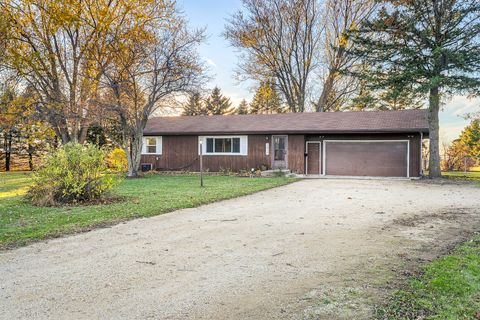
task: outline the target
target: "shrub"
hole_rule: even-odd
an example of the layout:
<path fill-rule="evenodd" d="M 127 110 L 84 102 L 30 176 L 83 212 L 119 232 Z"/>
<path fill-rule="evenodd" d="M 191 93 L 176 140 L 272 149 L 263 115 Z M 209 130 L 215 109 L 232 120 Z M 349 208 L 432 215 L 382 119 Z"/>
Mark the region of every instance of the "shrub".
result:
<path fill-rule="evenodd" d="M 128 163 L 126 154 L 124 150 L 120 148 L 116 148 L 111 151 L 107 154 L 106 160 L 108 168 L 114 171 L 119 172 L 126 172 L 128 169 Z"/>
<path fill-rule="evenodd" d="M 52 205 L 81 202 L 85 202 L 101 198 L 106 193 L 118 182 L 118 177 L 109 173 L 104 159 L 106 154 L 104 150 L 100 149 L 93 145 L 82 145 L 73 143 L 69 143 L 50 154 L 44 159 L 44 166 L 33 175 L 33 183 L 29 190 L 29 194 L 33 203 L 37 205 Z"/>

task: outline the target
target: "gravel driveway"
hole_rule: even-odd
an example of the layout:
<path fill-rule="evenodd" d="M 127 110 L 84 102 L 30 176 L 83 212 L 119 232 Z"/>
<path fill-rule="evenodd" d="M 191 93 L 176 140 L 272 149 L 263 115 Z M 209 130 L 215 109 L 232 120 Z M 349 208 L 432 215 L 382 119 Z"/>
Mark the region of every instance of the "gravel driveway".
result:
<path fill-rule="evenodd" d="M 391 280 L 412 261 L 424 261 L 432 258 L 469 233 L 480 229 L 480 188 L 472 184 L 441 184 L 416 181 L 382 180 L 303 180 L 293 184 L 247 196 L 191 209 L 181 210 L 152 218 L 135 220 L 112 227 L 31 245 L 26 247 L 0 253 L 0 319 L 295 319 L 370 318 L 373 306 L 390 290 Z"/>

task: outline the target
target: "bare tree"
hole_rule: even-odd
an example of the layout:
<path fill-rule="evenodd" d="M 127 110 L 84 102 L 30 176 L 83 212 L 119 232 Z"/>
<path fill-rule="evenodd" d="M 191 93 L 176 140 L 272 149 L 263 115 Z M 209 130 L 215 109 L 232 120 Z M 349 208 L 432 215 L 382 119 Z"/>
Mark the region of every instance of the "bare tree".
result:
<path fill-rule="evenodd" d="M 144 13 L 152 17 L 142 27 L 142 31 L 137 30 L 129 39 L 122 42 L 113 41 L 111 45 L 116 47 L 111 52 L 117 52 L 109 66 L 104 70 L 105 86 L 101 103 L 114 124 L 117 143 L 125 150 L 128 160 L 128 177 L 137 177 L 141 156 L 143 131 L 150 116 L 176 98 L 176 95 L 194 91 L 199 88 L 205 79 L 203 75 L 204 67 L 201 63 L 196 51 L 197 47 L 204 39 L 204 34 L 203 30 L 192 32 L 187 29 L 186 20 L 179 15 L 172 0 L 169 5 L 165 6 L 160 5 L 152 6 L 151 11 Z"/>
<path fill-rule="evenodd" d="M 240 79 L 253 79 L 257 81 L 264 81 L 270 79 L 275 79 L 276 89 L 281 93 L 291 112 L 302 112 L 306 110 L 307 91 L 312 71 L 317 67 L 316 58 L 321 32 L 319 12 L 317 5 L 317 0 L 242 0 L 243 8 L 234 14 L 227 23 L 224 35 L 230 42 L 232 46 L 239 49 L 241 53 L 240 58 L 241 62 L 238 67 L 238 74 Z"/>
<path fill-rule="evenodd" d="M 355 28 L 363 21 L 367 19 L 374 13 L 376 6 L 376 0 L 325 0 L 325 29 L 322 46 L 323 50 L 323 71 L 321 75 L 322 87 L 321 94 L 318 99 L 314 104 L 316 111 L 320 112 L 325 111 L 336 111 L 346 106 L 349 100 L 358 93 L 359 85 L 358 80 L 341 72 L 343 70 L 353 68 L 358 59 L 346 53 L 353 44 L 348 37 L 348 33 Z"/>

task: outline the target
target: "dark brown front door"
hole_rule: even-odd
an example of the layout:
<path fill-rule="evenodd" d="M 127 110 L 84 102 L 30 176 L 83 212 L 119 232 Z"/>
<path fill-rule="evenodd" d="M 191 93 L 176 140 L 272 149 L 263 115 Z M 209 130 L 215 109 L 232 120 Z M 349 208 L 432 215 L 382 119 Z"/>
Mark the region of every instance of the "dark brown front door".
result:
<path fill-rule="evenodd" d="M 307 174 L 320 174 L 321 167 L 320 160 L 320 142 L 308 142 L 307 145 Z"/>
<path fill-rule="evenodd" d="M 408 150 L 408 143 L 405 141 L 357 141 L 325 141 L 325 175 L 332 175 L 355 176 L 374 176 L 397 177 L 407 177 L 408 162 L 407 158 Z"/>
<path fill-rule="evenodd" d="M 287 167 L 288 140 L 288 137 L 285 135 L 274 135 L 273 137 L 272 135 L 273 147 L 272 145 L 273 150 L 272 155 L 272 167 L 275 169 L 286 169 Z"/>

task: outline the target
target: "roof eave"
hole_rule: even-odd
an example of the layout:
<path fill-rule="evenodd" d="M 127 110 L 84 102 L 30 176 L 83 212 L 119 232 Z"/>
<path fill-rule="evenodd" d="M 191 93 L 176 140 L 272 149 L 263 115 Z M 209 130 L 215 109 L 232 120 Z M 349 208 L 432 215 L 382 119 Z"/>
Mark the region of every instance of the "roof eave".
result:
<path fill-rule="evenodd" d="M 240 135 L 263 134 L 335 134 L 345 134 L 386 133 L 418 133 L 429 134 L 429 128 L 398 128 L 396 129 L 384 129 L 366 130 L 362 129 L 352 130 L 274 130 L 266 131 L 262 130 L 252 131 L 204 131 L 180 132 L 144 131 L 144 136 L 154 136 L 158 135 L 162 136 L 173 135 L 184 135 L 182 136 L 191 135 L 217 135 L 236 134 Z"/>

